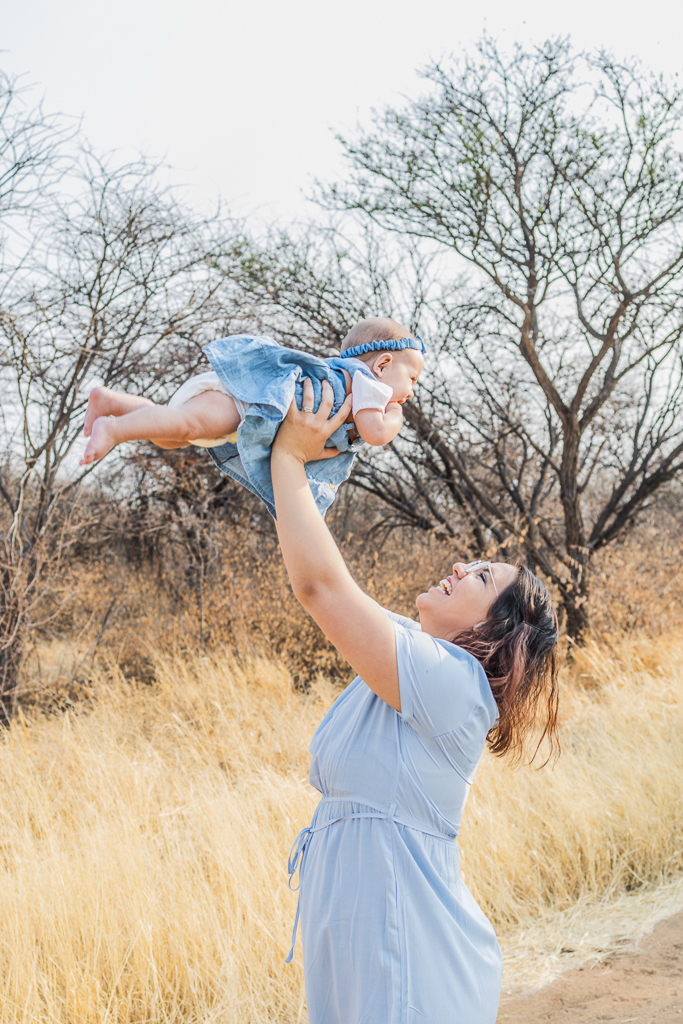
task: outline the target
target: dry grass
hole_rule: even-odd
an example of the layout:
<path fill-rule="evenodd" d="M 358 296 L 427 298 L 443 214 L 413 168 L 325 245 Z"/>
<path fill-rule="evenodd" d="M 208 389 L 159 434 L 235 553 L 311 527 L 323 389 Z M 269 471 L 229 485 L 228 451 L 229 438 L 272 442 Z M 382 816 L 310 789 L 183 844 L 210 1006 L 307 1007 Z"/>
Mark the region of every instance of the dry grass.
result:
<path fill-rule="evenodd" d="M 268 653 L 284 663 L 298 685 L 320 676 L 338 682 L 348 679 L 348 668 L 293 596 L 272 529 L 257 530 L 248 525 L 213 521 L 201 574 L 183 546 L 166 540 L 153 558 L 129 558 L 116 545 L 94 554 L 87 549 L 59 583 L 59 600 L 45 604 L 41 629 L 35 630 L 22 673 L 20 699 L 26 705 L 62 693 L 77 698 L 79 683 L 88 679 L 95 661 L 103 655 L 118 664 L 127 677 L 152 680 L 154 653 L 172 636 L 177 649 L 191 654 L 229 648 L 245 657 Z M 664 637 L 683 632 L 683 575 L 678 571 L 683 555 L 683 536 L 678 519 L 658 509 L 629 536 L 595 556 L 591 594 L 591 619 L 602 650 L 624 637 Z M 448 572 L 454 557 L 478 557 L 483 553 L 432 537 L 394 531 L 382 539 L 347 529 L 343 513 L 328 516 L 349 567 L 362 588 L 381 603 L 407 615 L 415 614 L 414 597 Z M 59 641 L 50 645 L 52 656 L 45 660 L 45 642 L 51 637 Z M 503 555 L 514 561 L 514 550 Z M 493 550 L 482 554 L 498 557 Z"/>
<path fill-rule="evenodd" d="M 683 642 L 678 638 L 667 643 L 623 641 L 618 650 L 609 653 L 593 644 L 579 652 L 572 667 L 572 680 L 565 678 L 561 758 L 553 770 L 511 772 L 500 760 L 485 758 L 468 803 L 466 823 L 462 836 L 464 869 L 487 913 L 505 928 L 522 927 L 547 908 L 560 912 L 595 894 L 608 898 L 653 882 L 664 882 L 683 872 L 683 834 L 674 825 L 682 820 L 683 802 Z"/>
<path fill-rule="evenodd" d="M 0 768 L 4 795 L 0 825 L 0 1021 L 82 1024 L 150 1022 L 245 1024 L 306 1022 L 300 953 L 285 967 L 296 899 L 286 887 L 285 859 L 293 837 L 309 819 L 318 795 L 306 785 L 308 740 L 336 691 L 321 682 L 306 695 L 297 693 L 278 662 L 254 659 L 241 665 L 219 651 L 206 659 L 154 655 L 155 684 L 130 686 L 116 669 L 96 680 L 89 706 L 64 713 L 19 720 L 0 742 Z M 604 925 L 610 909 L 627 907 L 631 924 L 652 919 L 653 893 L 682 895 L 672 883 L 683 872 L 683 843 L 679 828 L 683 794 L 683 638 L 666 644 L 625 642 L 611 653 L 595 646 L 583 651 L 566 680 L 562 759 L 553 770 L 513 772 L 486 756 L 467 807 L 461 845 L 466 882 L 496 925 L 509 958 L 508 987 L 561 962 L 561 947 L 574 944 L 584 956 L 624 932 L 620 920 Z M 42 652 L 44 666 L 60 654 L 58 645 Z M 582 923 L 601 923 L 593 943 Z"/>
<path fill-rule="evenodd" d="M 286 969 L 283 962 L 292 915 L 292 897 L 287 888 L 283 860 L 292 838 L 315 804 L 304 782 L 307 741 L 323 706 L 318 699 L 294 697 L 287 677 L 276 666 L 255 662 L 245 672 L 230 664 L 160 662 L 156 689 L 132 688 L 119 678 L 104 684 L 90 711 L 16 724 L 1 746 L 0 765 L 5 796 L 0 831 L 2 855 L 0 1020 L 5 1021 L 240 1021 L 296 1020 L 301 1006 L 301 964 Z"/>
<path fill-rule="evenodd" d="M 489 756 L 483 760 L 468 804 L 461 840 L 463 872 L 479 901 L 497 927 L 506 956 L 505 989 L 539 987 L 567 967 L 602 957 L 628 939 L 644 934 L 660 919 L 683 908 L 683 686 L 683 637 L 667 641 L 624 640 L 611 652 L 592 643 L 576 655 L 570 676 L 565 672 L 561 758 L 553 770 L 511 772 Z"/>

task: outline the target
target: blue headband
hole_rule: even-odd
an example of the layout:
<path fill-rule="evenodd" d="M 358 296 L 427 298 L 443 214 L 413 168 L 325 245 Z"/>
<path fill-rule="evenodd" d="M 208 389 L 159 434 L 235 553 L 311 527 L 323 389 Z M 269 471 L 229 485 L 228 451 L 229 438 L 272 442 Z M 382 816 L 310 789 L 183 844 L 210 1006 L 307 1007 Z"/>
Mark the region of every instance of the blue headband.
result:
<path fill-rule="evenodd" d="M 426 351 L 424 343 L 418 334 L 413 337 L 405 337 L 400 339 L 382 340 L 375 340 L 346 350 L 340 353 L 340 359 L 349 358 L 361 356 L 369 352 L 382 351 L 386 350 L 395 351 L 410 349 L 414 349 L 423 353 Z"/>

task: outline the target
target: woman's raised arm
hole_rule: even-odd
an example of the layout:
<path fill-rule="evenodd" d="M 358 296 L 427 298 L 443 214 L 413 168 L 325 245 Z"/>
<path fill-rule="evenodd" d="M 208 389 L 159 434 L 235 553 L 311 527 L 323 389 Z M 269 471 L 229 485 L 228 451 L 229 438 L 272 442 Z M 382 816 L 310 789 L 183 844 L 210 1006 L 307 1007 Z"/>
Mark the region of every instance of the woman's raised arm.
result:
<path fill-rule="evenodd" d="M 400 698 L 393 624 L 376 602 L 363 592 L 353 580 L 339 551 L 315 504 L 305 473 L 305 463 L 323 457 L 324 442 L 345 420 L 351 408 L 351 395 L 336 415 L 328 419 L 333 399 L 332 388 L 325 382 L 323 386 L 323 397 L 317 413 L 299 411 L 294 401 L 273 445 L 271 460 L 271 471 L 277 517 L 277 528 L 282 553 L 294 594 L 336 648 L 375 693 L 400 712 Z M 313 406 L 313 389 L 310 381 L 305 381 L 302 406 Z"/>

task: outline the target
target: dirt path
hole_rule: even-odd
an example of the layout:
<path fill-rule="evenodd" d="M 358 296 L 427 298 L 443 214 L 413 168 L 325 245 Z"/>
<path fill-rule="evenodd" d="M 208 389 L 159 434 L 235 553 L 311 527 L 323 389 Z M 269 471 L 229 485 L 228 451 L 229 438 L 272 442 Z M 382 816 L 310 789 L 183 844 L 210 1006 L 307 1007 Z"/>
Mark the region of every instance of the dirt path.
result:
<path fill-rule="evenodd" d="M 683 1024 L 683 912 L 661 923 L 635 946 L 631 945 L 592 968 L 584 967 L 569 972 L 542 990 L 527 996 L 503 996 L 497 1020 L 499 1024 L 627 1024 Z"/>

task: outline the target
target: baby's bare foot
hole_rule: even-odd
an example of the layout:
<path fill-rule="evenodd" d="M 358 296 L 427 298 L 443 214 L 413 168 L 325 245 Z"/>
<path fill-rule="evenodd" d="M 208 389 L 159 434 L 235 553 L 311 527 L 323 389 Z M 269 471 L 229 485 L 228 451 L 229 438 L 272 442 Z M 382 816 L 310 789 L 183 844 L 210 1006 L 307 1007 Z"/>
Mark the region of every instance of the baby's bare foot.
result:
<path fill-rule="evenodd" d="M 102 459 L 117 443 L 113 429 L 113 420 L 108 416 L 99 416 L 92 424 L 91 435 L 82 458 L 79 464 L 83 466 Z"/>
<path fill-rule="evenodd" d="M 113 390 L 104 386 L 98 386 L 90 391 L 84 424 L 84 436 L 90 436 L 93 425 L 96 419 L 103 416 L 119 416 L 124 415 L 143 406 L 154 404 L 148 399 Z"/>
<path fill-rule="evenodd" d="M 88 401 L 83 432 L 86 437 L 90 436 L 94 421 L 99 417 L 109 415 L 114 411 L 111 408 L 113 392 L 109 388 L 102 386 L 98 386 L 91 390 Z"/>

